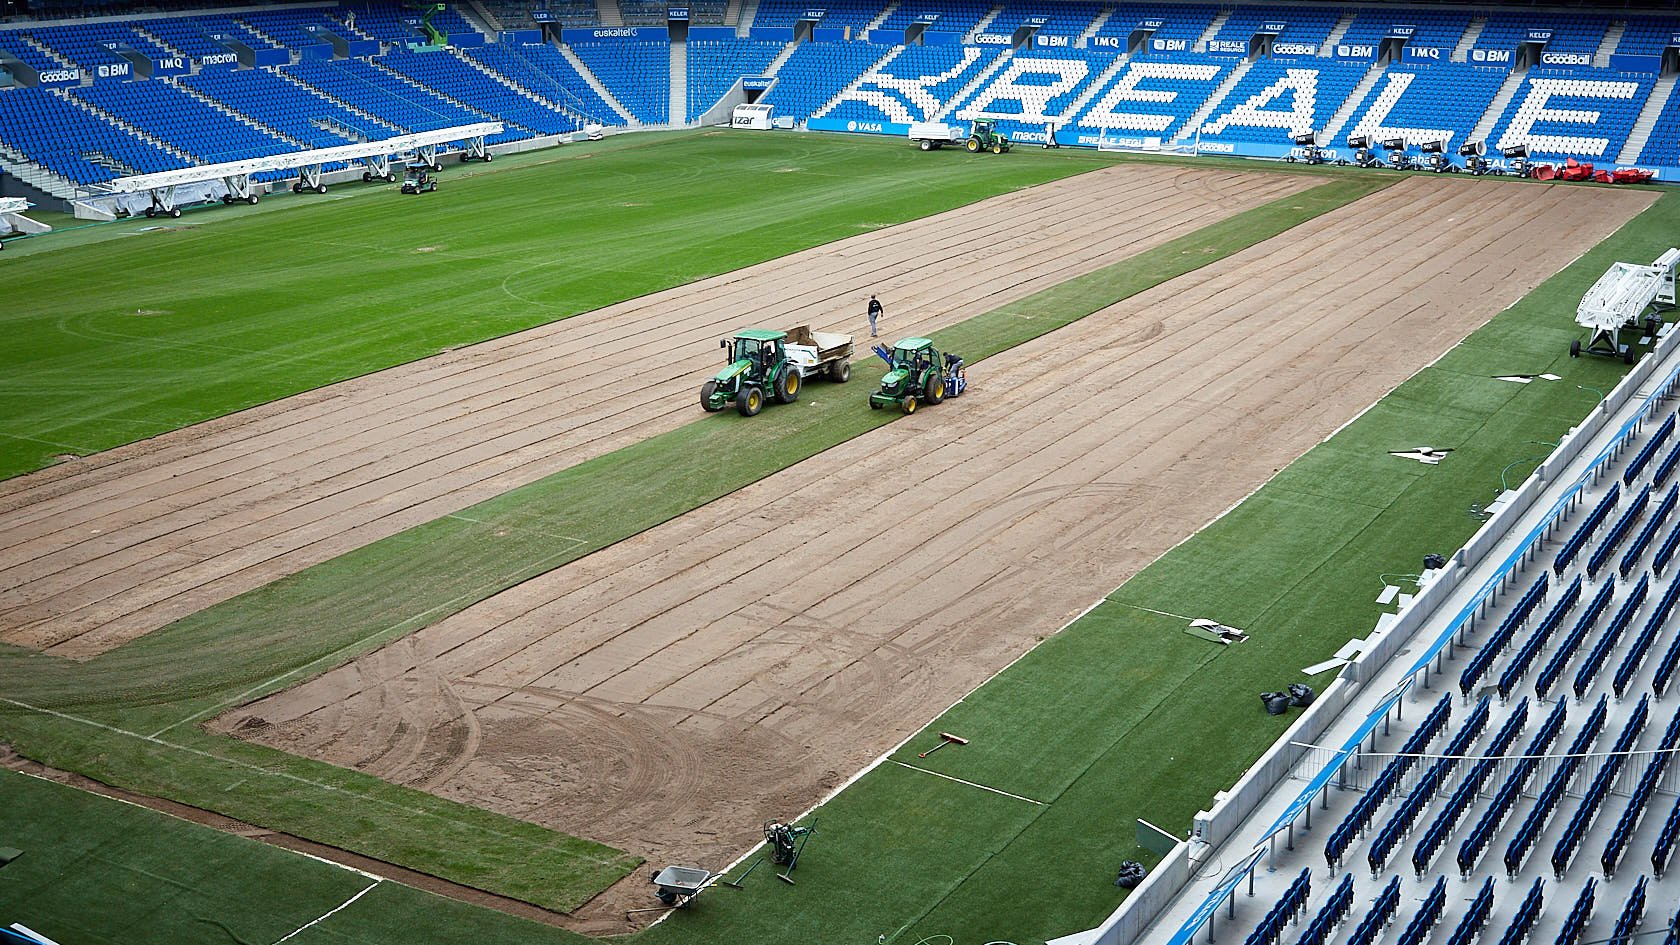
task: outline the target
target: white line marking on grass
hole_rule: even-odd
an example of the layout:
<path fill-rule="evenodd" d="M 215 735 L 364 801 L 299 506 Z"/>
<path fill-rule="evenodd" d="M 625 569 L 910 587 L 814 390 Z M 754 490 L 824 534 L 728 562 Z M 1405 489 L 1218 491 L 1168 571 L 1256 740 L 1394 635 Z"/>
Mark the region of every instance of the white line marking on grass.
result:
<path fill-rule="evenodd" d="M 1163 611 L 1134 604 L 1116 602 L 1123 606 L 1142 611 L 1172 618 L 1184 620 L 1188 622 L 1197 619 L 1182 615 Z"/>
<path fill-rule="evenodd" d="M 300 927 L 276 941 L 273 945 L 280 945 L 308 929 L 322 922 L 351 905 L 383 882 L 383 880 L 377 880 L 357 893 L 335 908 Z"/>
<path fill-rule="evenodd" d="M 952 781 L 1006 797 L 1023 801 L 1040 806 L 1046 806 L 1044 802 L 991 787 L 971 781 L 912 765 L 892 759 L 892 763 L 904 768 Z"/>
<path fill-rule="evenodd" d="M 0 695 L 0 701 L 23 709 L 147 742 L 162 748 L 174 749 L 215 762 L 230 765 L 262 775 L 284 779 L 332 793 L 347 795 L 361 801 L 397 810 L 414 816 L 432 818 L 455 824 L 461 822 L 432 811 L 409 806 L 283 771 L 278 771 L 188 746 L 165 741 L 155 736 L 149 736 L 55 710 L 36 706 Z M 619 857 L 606 859 L 574 854 L 577 859 L 605 866 L 612 866 L 623 862 Z M 481 825 L 470 825 L 476 830 L 509 840 L 524 839 Z"/>
<path fill-rule="evenodd" d="M 294 677 L 306 674 L 319 664 L 335 660 L 342 654 L 360 649 L 363 645 L 383 635 L 394 632 L 410 622 L 423 621 L 437 612 L 451 608 L 461 601 L 480 596 L 488 589 L 507 584 L 508 578 L 481 586 L 382 628 L 305 664 L 274 677 L 248 689 L 231 699 L 206 710 L 201 710 L 158 730 L 145 738 L 154 740 L 171 729 L 212 716 L 244 702 L 251 696 Z M 569 548 L 534 562 L 534 567 L 541 568 L 548 563 L 570 554 L 573 549 Z"/>

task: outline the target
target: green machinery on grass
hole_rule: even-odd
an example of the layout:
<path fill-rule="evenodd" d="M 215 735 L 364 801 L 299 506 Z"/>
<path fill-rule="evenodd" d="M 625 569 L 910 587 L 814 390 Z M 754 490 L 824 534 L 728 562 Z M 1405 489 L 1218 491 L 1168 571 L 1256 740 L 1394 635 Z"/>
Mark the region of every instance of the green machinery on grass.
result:
<path fill-rule="evenodd" d="M 996 155 L 1010 150 L 1011 144 L 1007 137 L 996 131 L 994 123 L 988 120 L 975 120 L 965 144 L 966 150 L 971 153 L 976 153 L 987 149 Z"/>
<path fill-rule="evenodd" d="M 933 405 L 961 395 L 966 389 L 966 374 L 963 358 L 939 352 L 929 338 L 908 338 L 900 341 L 890 350 L 880 344 L 873 348 L 874 353 L 888 364 L 888 370 L 881 380 L 880 388 L 869 396 L 870 408 L 875 409 L 896 405 L 906 414 L 913 413 L 920 404 Z"/>
<path fill-rule="evenodd" d="M 700 404 L 707 412 L 717 412 L 733 402 L 741 415 L 750 417 L 760 412 L 768 395 L 783 404 L 795 402 L 806 377 L 821 375 L 842 384 L 850 378 L 849 358 L 853 349 L 851 335 L 812 331 L 805 325 L 787 331 L 744 329 L 719 343 L 727 352 L 728 365 L 701 387 Z"/>

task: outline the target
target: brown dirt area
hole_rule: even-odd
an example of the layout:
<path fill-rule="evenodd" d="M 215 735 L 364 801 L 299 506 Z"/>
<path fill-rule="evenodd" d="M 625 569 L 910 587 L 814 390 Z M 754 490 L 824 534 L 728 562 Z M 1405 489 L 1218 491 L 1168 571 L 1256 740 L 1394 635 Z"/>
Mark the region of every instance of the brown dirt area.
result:
<path fill-rule="evenodd" d="M 655 861 L 721 865 L 756 841 L 759 822 L 801 810 L 1222 511 L 1649 204 L 1652 193 L 1416 177 L 975 366 L 968 395 L 878 429 L 650 531 L 536 578 L 296 688 L 231 712 L 216 724 L 227 732 L 254 718 L 257 741 L 615 845 Z M 625 903 L 645 904 L 646 878 L 634 876 L 581 911 L 586 931 L 621 931 Z M 557 325 L 552 345 L 587 323 Z M 923 273 L 905 281 L 938 292 Z M 715 318 L 691 338 L 719 330 Z M 1087 220 L 1084 238 L 1103 238 Z"/>
<path fill-rule="evenodd" d="M 322 389 L 0 484 L 0 641 L 83 660 L 233 596 L 696 418 L 698 383 L 719 365 L 715 339 L 745 326 L 864 330 L 864 302 L 875 291 L 888 308 L 883 328 L 895 336 L 933 330 L 1156 246 L 1227 216 L 1316 184 L 1304 176 L 1158 166 L 1135 166 L 1098 171 L 857 237 Z"/>

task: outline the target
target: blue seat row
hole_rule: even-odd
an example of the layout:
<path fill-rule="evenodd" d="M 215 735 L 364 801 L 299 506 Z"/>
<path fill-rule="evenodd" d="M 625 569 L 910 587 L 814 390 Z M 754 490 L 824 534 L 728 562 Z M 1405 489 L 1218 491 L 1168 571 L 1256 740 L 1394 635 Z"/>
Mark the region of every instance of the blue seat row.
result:
<path fill-rule="evenodd" d="M 1543 830 L 1582 762 L 1582 758 L 1591 748 L 1602 728 L 1608 713 L 1608 696 L 1601 696 L 1588 720 L 1572 742 L 1567 755 L 1563 758 L 1508 844 L 1503 860 L 1508 876 L 1514 877 L 1520 868 L 1528 852 Z"/>
<path fill-rule="evenodd" d="M 1680 483 L 1670 488 L 1651 515 L 1647 518 L 1623 555 L 1618 570 L 1619 576 L 1625 579 L 1635 567 L 1649 545 L 1650 541 L 1675 507 L 1677 499 L 1680 495 Z"/>
<path fill-rule="evenodd" d="M 1620 500 L 1620 483 L 1614 483 L 1565 542 L 1554 559 L 1554 571 L 1560 575 L 1572 562 L 1575 556 L 1608 514 Z"/>
<path fill-rule="evenodd" d="M 1374 874 L 1382 870 L 1390 853 L 1398 846 L 1422 812 L 1433 800 L 1438 789 L 1484 728 L 1489 716 L 1490 696 L 1483 696 L 1447 747 L 1443 757 L 1433 763 L 1402 802 L 1396 808 L 1374 838 L 1367 855 L 1367 861 Z"/>
<path fill-rule="evenodd" d="M 1603 802 L 1614 782 L 1629 751 L 1643 730 L 1649 713 L 1649 696 L 1643 696 L 1625 724 L 1610 756 L 1605 759 L 1554 847 L 1551 860 L 1555 875 L 1561 877 L 1585 835 L 1596 819 Z"/>
<path fill-rule="evenodd" d="M 1630 506 L 1622 512 L 1615 523 L 1589 558 L 1587 565 L 1587 574 L 1594 578 L 1600 569 L 1613 553 L 1633 525 L 1643 513 L 1649 503 L 1650 486 L 1646 485 L 1640 491 Z"/>
<path fill-rule="evenodd" d="M 1630 486 L 1643 470 L 1655 453 L 1668 439 L 1674 432 L 1676 421 L 1674 414 L 1670 414 L 1653 435 L 1641 448 L 1625 469 L 1622 478 L 1624 484 Z"/>
<path fill-rule="evenodd" d="M 1680 463 L 1680 442 L 1677 442 L 1658 463 L 1653 474 L 1652 481 L 1654 486 L 1660 488 Z"/>
<path fill-rule="evenodd" d="M 1354 899 L 1353 878 L 1351 874 L 1344 874 L 1343 879 L 1308 925 L 1296 945 L 1325 945 L 1335 928 L 1350 912 Z"/>
<path fill-rule="evenodd" d="M 1304 868 L 1245 941 L 1245 945 L 1274 945 L 1284 929 L 1303 910 L 1310 895 L 1311 870 Z"/>
<path fill-rule="evenodd" d="M 1356 927 L 1347 945 L 1372 945 L 1394 916 L 1400 902 L 1400 878 L 1395 875 L 1375 899 L 1371 908 Z"/>
<path fill-rule="evenodd" d="M 1449 694 L 1443 696 L 1403 745 L 1398 755 L 1387 764 L 1368 790 L 1357 800 L 1350 811 L 1331 833 L 1324 849 L 1330 866 L 1336 866 L 1356 836 L 1365 830 L 1381 805 L 1398 787 L 1403 776 L 1416 762 L 1418 756 L 1450 718 L 1451 698 Z"/>
<path fill-rule="evenodd" d="M 1653 559 L 1653 572 L 1660 575 L 1665 571 L 1677 548 L 1680 548 L 1680 521 L 1678 521 L 1659 544 Z"/>
<path fill-rule="evenodd" d="M 1534 583 L 1509 612 L 1494 632 L 1469 661 L 1460 678 L 1460 692 L 1467 696 L 1474 688 L 1509 643 L 1515 633 L 1526 620 L 1548 591 L 1549 575 L 1543 571 Z"/>
<path fill-rule="evenodd" d="M 1480 792 L 1482 787 L 1497 767 L 1499 757 L 1506 753 L 1527 722 L 1529 700 L 1525 697 L 1510 714 L 1485 751 L 1485 757 L 1475 763 L 1426 830 L 1413 852 L 1411 860 L 1415 872 L 1420 879 L 1430 863 L 1460 819 Z"/>
<path fill-rule="evenodd" d="M 1635 635 L 1633 643 L 1618 667 L 1613 680 L 1613 690 L 1618 698 L 1622 697 L 1633 677 L 1643 662 L 1650 648 L 1661 634 L 1677 600 L 1680 600 L 1680 580 L 1670 583 L 1659 599 L 1657 606 L 1647 618 L 1640 632 Z"/>
<path fill-rule="evenodd" d="M 1589 878 L 1570 910 L 1554 941 L 1554 945 L 1576 945 L 1590 920 L 1594 904 L 1596 880 Z"/>
<path fill-rule="evenodd" d="M 1672 756 L 1672 751 L 1680 741 L 1680 710 L 1671 719 L 1656 751 L 1640 778 L 1602 853 L 1600 863 L 1606 877 L 1613 876 L 1621 856 L 1643 817 L 1650 799 L 1661 779 Z"/>
<path fill-rule="evenodd" d="M 1529 742 L 1523 758 L 1518 761 L 1495 794 L 1493 801 L 1478 820 L 1457 851 L 1456 861 L 1462 875 L 1467 876 L 1511 811 L 1527 782 L 1539 765 L 1539 758 L 1561 730 L 1567 715 L 1566 703 L 1560 701 L 1541 728 Z"/>
<path fill-rule="evenodd" d="M 1640 876 L 1619 915 L 1608 941 L 1608 945 L 1630 945 L 1637 933 L 1642 920 L 1647 899 L 1648 877 Z"/>
<path fill-rule="evenodd" d="M 1446 945 L 1473 945 L 1477 940 L 1492 910 L 1494 902 L 1494 881 L 1491 876 L 1486 878 L 1463 916 L 1448 939 Z"/>
<path fill-rule="evenodd" d="M 1507 698 L 1526 673 L 1535 658 L 1580 598 L 1584 578 L 1577 575 L 1533 632 L 1529 634 L 1515 656 L 1502 672 L 1498 682 L 1498 689 L 1501 699 Z"/>
<path fill-rule="evenodd" d="M 1543 899 L 1544 879 L 1537 877 L 1499 940 L 1498 945 L 1523 945 L 1537 922 L 1543 909 Z"/>
<path fill-rule="evenodd" d="M 1634 615 L 1642 606 L 1650 585 L 1650 575 L 1643 574 L 1604 631 L 1588 652 L 1573 681 L 1573 691 L 1576 698 L 1580 700 L 1591 687 L 1598 672 Z"/>
<path fill-rule="evenodd" d="M 1555 682 L 1561 676 L 1588 633 L 1611 601 L 1615 588 L 1614 582 L 1606 581 L 1595 594 L 1587 607 L 1537 676 L 1535 685 L 1537 694 L 1540 698 L 1545 698 Z"/>
<path fill-rule="evenodd" d="M 1396 945 L 1420 945 L 1428 939 L 1430 931 L 1439 920 L 1444 910 L 1446 897 L 1445 877 L 1439 877 L 1419 908 L 1396 941 Z"/>

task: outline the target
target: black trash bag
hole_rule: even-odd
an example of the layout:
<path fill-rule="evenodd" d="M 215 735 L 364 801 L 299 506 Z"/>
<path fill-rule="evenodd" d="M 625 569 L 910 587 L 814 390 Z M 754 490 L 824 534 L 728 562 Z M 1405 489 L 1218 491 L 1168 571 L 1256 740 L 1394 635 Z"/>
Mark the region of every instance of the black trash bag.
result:
<path fill-rule="evenodd" d="M 1114 885 L 1126 889 L 1134 888 L 1141 883 L 1147 874 L 1146 868 L 1140 862 L 1127 860 L 1121 863 Z"/>
<path fill-rule="evenodd" d="M 1310 705 L 1316 697 L 1313 689 L 1305 684 L 1296 683 L 1287 686 L 1288 700 L 1290 706 L 1299 708 L 1303 708 Z"/>
<path fill-rule="evenodd" d="M 1284 693 L 1278 692 L 1263 692 L 1260 697 L 1263 704 L 1268 714 L 1274 716 L 1284 714 L 1290 705 L 1290 697 Z"/>
<path fill-rule="evenodd" d="M 1434 570 L 1444 568 L 1446 560 L 1442 555 L 1433 553 L 1425 555 L 1423 562 L 1423 566 L 1424 570 Z"/>

